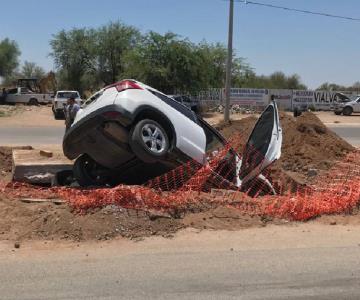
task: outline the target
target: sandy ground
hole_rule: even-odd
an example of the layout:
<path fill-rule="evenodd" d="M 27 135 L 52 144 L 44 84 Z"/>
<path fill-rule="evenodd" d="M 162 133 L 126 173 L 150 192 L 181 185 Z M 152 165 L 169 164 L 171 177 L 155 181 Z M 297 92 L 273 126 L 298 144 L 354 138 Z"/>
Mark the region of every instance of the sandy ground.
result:
<path fill-rule="evenodd" d="M 64 127 L 64 120 L 55 120 L 51 111 L 51 107 L 47 106 L 32 107 L 24 106 L 18 106 L 11 116 L 0 117 L 0 127 Z M 349 116 L 338 116 L 331 112 L 315 112 L 315 114 L 321 121 L 327 125 L 360 125 L 360 114 Z M 220 123 L 223 119 L 223 114 L 219 113 L 206 113 L 203 118 L 212 125 Z M 249 114 L 231 114 L 231 120 L 240 120 L 250 116 Z M 259 114 L 252 114 L 254 116 L 258 118 Z M 292 112 L 287 114 L 292 115 Z M 1 112 L 1 105 L 0 110 Z"/>
<path fill-rule="evenodd" d="M 360 125 L 360 114 L 354 114 L 350 116 L 344 116 L 342 115 L 338 116 L 336 115 L 332 112 L 315 112 L 315 115 L 326 125 Z"/>
<path fill-rule="evenodd" d="M 50 106 L 20 106 L 16 107 L 16 111 L 11 114 L 10 116 L 0 117 L 0 127 L 64 127 L 64 120 L 55 120 Z M 1 105 L 0 108 L 1 111 Z"/>
<path fill-rule="evenodd" d="M 336 115 L 332 112 L 327 112 L 323 111 L 321 112 L 317 112 L 313 113 L 326 125 L 339 126 L 347 126 L 352 125 L 356 126 L 360 125 L 360 114 L 349 116 Z M 219 113 L 209 113 L 205 115 L 204 119 L 208 121 L 212 125 L 220 123 L 223 119 L 223 114 Z M 258 118 L 259 114 L 233 114 L 229 117 L 233 120 L 240 120 L 250 116 L 250 115 Z M 288 115 L 292 116 L 293 113 L 287 112 Z"/>

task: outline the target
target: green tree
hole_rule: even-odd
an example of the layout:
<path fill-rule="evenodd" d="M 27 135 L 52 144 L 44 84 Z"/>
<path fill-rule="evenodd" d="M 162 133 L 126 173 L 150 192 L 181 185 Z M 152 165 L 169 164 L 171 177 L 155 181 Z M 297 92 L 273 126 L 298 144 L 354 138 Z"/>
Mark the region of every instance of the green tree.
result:
<path fill-rule="evenodd" d="M 37 63 L 25 61 L 23 65 L 22 66 L 21 71 L 19 75 L 22 77 L 27 78 L 35 78 L 39 79 L 45 76 L 46 73 L 44 69 L 36 64 Z"/>
<path fill-rule="evenodd" d="M 295 74 L 288 76 L 283 73 L 284 72 L 277 71 L 268 76 L 263 75 L 257 76 L 254 72 L 250 72 L 249 75 L 244 83 L 244 87 L 252 88 L 280 89 L 307 89 L 307 87 L 302 83 L 299 75 Z"/>
<path fill-rule="evenodd" d="M 325 82 L 318 87 L 317 90 L 336 91 L 353 91 L 355 92 L 360 91 L 360 82 L 355 82 L 353 85 L 349 86 L 345 86 L 333 83 L 331 83 Z"/>
<path fill-rule="evenodd" d="M 19 57 L 21 53 L 17 44 L 15 41 L 12 41 L 7 38 L 3 39 L 5 40 L 0 41 L 0 76 L 5 78 L 6 79 L 11 77 L 14 71 L 15 71 L 19 64 Z"/>
<path fill-rule="evenodd" d="M 96 39 L 96 46 L 94 55 L 95 55 L 97 75 L 102 82 L 109 85 L 119 79 L 123 72 L 124 58 L 125 54 L 136 46 L 140 39 L 140 32 L 134 27 L 125 25 L 119 21 L 114 23 L 111 23 L 96 30 L 94 32 Z"/>
<path fill-rule="evenodd" d="M 196 76 L 199 63 L 193 50 L 194 45 L 185 39 L 180 39 L 176 34 L 169 32 L 163 35 L 151 31 L 143 38 L 141 43 L 132 51 L 127 54 L 124 73 L 128 77 L 135 78 L 144 82 L 166 93 L 173 93 L 177 90 L 194 90 L 199 83 Z"/>
<path fill-rule="evenodd" d="M 94 31 L 83 28 L 78 29 L 73 29 L 69 31 L 63 30 L 56 34 L 50 42 L 52 49 L 51 55 L 54 59 L 55 64 L 59 71 L 58 73 L 60 81 L 60 85 L 62 88 L 78 90 L 82 92 L 89 87 L 83 78 L 90 72 L 96 73 L 95 64 L 95 57 L 94 53 L 96 48 Z"/>

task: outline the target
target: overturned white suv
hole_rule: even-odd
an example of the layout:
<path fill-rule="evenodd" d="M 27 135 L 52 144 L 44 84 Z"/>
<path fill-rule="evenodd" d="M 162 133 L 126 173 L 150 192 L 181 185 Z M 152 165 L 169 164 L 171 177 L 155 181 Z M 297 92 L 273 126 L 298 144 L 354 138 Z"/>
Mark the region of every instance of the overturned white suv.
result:
<path fill-rule="evenodd" d="M 81 186 L 100 185 L 115 185 L 119 183 L 140 184 L 150 179 L 165 173 L 189 161 L 195 161 L 199 166 L 208 164 L 209 157 L 227 144 L 226 140 L 211 126 L 187 107 L 157 90 L 135 80 L 124 80 L 107 87 L 90 97 L 79 111 L 72 126 L 63 138 L 63 153 L 70 159 L 76 159 L 74 166 L 74 175 Z M 264 111 L 253 130 L 242 157 L 231 148 L 221 163 L 222 167 L 213 170 L 240 189 L 255 180 L 260 181 L 265 186 L 268 192 L 275 192 L 270 182 L 260 173 L 273 162 L 281 156 L 282 130 L 280 126 L 277 105 L 273 101 Z"/>

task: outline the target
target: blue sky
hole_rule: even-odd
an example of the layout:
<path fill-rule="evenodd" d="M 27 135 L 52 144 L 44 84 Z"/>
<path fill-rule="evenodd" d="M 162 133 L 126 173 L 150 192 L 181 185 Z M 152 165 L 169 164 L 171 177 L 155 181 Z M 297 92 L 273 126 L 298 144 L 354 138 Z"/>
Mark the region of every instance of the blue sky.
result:
<path fill-rule="evenodd" d="M 53 61 L 48 55 L 50 51 L 49 42 L 53 34 L 63 29 L 70 29 L 74 27 L 94 27 L 118 20 L 138 28 L 143 32 L 153 30 L 161 33 L 172 31 L 195 42 L 205 39 L 210 42 L 220 42 L 227 43 L 228 2 L 223 0 L 63 0 L 27 0 L 7 1 L 1 0 L 0 39 L 8 37 L 17 41 L 22 51 L 22 60 L 34 61 L 48 70 L 53 68 Z M 288 74 L 297 73 L 310 88 L 314 88 L 326 81 L 348 85 L 360 80 L 360 23 L 317 16 L 306 15 L 250 5 L 235 3 L 234 28 L 234 46 L 239 56 L 245 57 L 258 74 L 269 74 L 280 69 Z M 360 0 L 257 0 L 260 2 L 338 14 L 360 18 Z"/>

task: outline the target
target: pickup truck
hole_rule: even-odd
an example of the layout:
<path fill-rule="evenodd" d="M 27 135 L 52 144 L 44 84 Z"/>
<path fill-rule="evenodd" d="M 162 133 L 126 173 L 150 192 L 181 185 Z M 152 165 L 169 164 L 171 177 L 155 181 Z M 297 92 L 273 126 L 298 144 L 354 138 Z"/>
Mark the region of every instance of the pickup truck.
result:
<path fill-rule="evenodd" d="M 5 99 L 6 103 L 22 103 L 30 105 L 46 104 L 51 103 L 53 95 L 49 93 L 50 94 L 35 93 L 25 87 L 16 87 L 18 88 L 14 88 L 7 91 L 7 94 Z"/>
<path fill-rule="evenodd" d="M 65 118 L 64 111 L 64 107 L 66 104 L 68 99 L 70 98 L 74 98 L 76 103 L 80 106 L 82 104 L 82 100 L 78 91 L 57 91 L 57 92 L 52 102 L 52 109 L 54 116 L 55 119 L 63 119 Z"/>
<path fill-rule="evenodd" d="M 335 103 L 334 108 L 334 112 L 336 115 L 340 115 L 342 114 L 346 116 L 350 116 L 353 113 L 360 113 L 360 96 L 356 96 L 355 98 L 340 102 Z"/>

